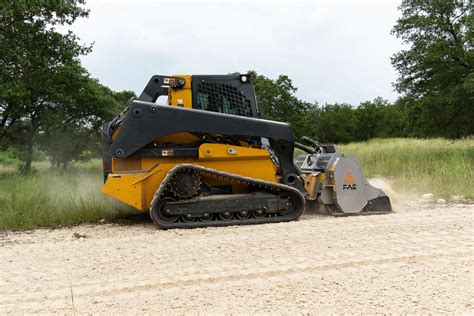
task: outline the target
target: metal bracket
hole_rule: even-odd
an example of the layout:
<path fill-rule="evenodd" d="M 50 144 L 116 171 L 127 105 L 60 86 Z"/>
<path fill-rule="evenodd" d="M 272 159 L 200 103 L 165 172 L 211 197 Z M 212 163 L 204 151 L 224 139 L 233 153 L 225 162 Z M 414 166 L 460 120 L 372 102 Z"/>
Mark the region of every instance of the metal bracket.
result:
<path fill-rule="evenodd" d="M 169 88 L 177 89 L 181 89 L 185 85 L 186 81 L 184 78 L 179 77 L 165 76 L 159 75 L 155 75 L 151 77 L 151 78 L 141 94 L 137 100 L 155 103 L 159 96 L 168 95 Z"/>

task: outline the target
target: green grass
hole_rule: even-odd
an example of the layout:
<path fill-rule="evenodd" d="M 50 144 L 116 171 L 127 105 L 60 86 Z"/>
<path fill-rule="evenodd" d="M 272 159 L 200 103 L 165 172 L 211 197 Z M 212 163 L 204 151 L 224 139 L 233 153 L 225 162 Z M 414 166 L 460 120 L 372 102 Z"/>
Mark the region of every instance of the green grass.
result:
<path fill-rule="evenodd" d="M 18 163 L 19 162 L 15 156 L 14 150 L 10 148 L 11 149 L 9 149 L 5 151 L 0 151 L 0 167 L 5 166 L 10 166 Z M 1 168 L 0 171 L 1 173 Z"/>
<path fill-rule="evenodd" d="M 381 176 L 390 179 L 395 189 L 401 192 L 421 194 L 426 193 L 432 193 L 438 197 L 449 199 L 454 195 L 461 195 L 467 199 L 474 199 L 474 138 L 453 141 L 444 139 L 376 139 L 365 142 L 339 146 L 338 150 L 343 153 L 356 155 L 360 162 L 363 173 L 367 178 Z"/>
<path fill-rule="evenodd" d="M 13 229 L 30 229 L 40 227 L 54 227 L 97 222 L 103 219 L 107 221 L 123 217 L 135 213 L 132 209 L 106 198 L 100 191 L 102 179 L 101 161 L 95 160 L 88 163 L 75 164 L 66 172 L 51 171 L 47 162 L 34 163 L 35 172 L 27 177 L 19 174 L 17 166 L 0 164 L 0 230 Z M 338 150 L 343 153 L 354 154 L 359 158 L 363 173 L 367 178 L 380 176 L 390 180 L 396 190 L 411 193 L 432 193 L 436 196 L 449 199 L 453 195 L 462 195 L 468 199 L 474 199 L 474 139 L 452 141 L 441 139 L 420 140 L 416 139 L 376 139 L 371 141 L 340 146 Z"/>
<path fill-rule="evenodd" d="M 131 212 L 129 208 L 107 199 L 100 191 L 100 186 L 102 182 L 102 172 L 100 166 L 100 162 L 96 160 L 85 164 L 76 164 L 66 172 L 50 171 L 48 163 L 35 163 L 35 172 L 29 176 L 20 175 L 16 168 L 4 167 L 0 168 L 0 230 L 11 229 L 30 229 L 40 227 L 56 227 L 109 220 L 125 216 Z"/>

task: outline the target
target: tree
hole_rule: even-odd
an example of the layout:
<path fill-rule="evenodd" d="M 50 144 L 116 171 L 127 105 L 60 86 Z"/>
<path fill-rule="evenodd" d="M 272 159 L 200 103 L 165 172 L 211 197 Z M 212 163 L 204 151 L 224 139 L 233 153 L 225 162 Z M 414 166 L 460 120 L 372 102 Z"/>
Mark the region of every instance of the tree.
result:
<path fill-rule="evenodd" d="M 389 101 L 377 96 L 373 101 L 366 101 L 361 103 L 358 107 L 354 109 L 354 113 L 356 121 L 356 128 L 354 136 L 357 141 L 363 141 L 375 138 L 397 137 L 408 136 L 405 129 L 405 125 L 406 119 L 404 114 L 405 112 L 403 108 L 398 104 L 390 104 Z"/>
<path fill-rule="evenodd" d="M 115 92 L 100 84 L 97 80 L 86 77 L 82 77 L 69 84 L 72 87 L 77 86 L 71 92 L 70 104 L 67 105 L 68 112 L 57 115 L 52 114 L 48 115 L 48 122 L 40 131 L 40 136 L 38 140 L 40 149 L 46 152 L 53 167 L 57 168 L 61 165 L 66 170 L 69 164 L 72 160 L 85 160 L 89 159 L 93 156 L 97 156 L 100 152 L 99 148 L 100 130 L 103 124 L 110 120 L 127 106 L 131 100 L 136 98 L 135 94 L 130 91 Z"/>
<path fill-rule="evenodd" d="M 88 77 L 87 73 L 80 65 L 78 56 L 88 53 L 92 48 L 78 44 L 78 38 L 71 32 L 61 33 L 56 30 L 56 26 L 71 25 L 78 17 L 88 17 L 88 11 L 83 8 L 84 0 L 70 1 L 9 1 L 1 0 L 0 5 L 0 79 L 0 136 L 10 144 L 14 143 L 24 148 L 25 152 L 24 161 L 24 170 L 28 171 L 31 167 L 34 139 L 55 115 L 69 113 L 69 104 L 80 105 L 71 101 L 72 90 L 79 86 L 69 84 L 79 77 Z"/>
<path fill-rule="evenodd" d="M 396 89 L 404 95 L 404 103 L 410 100 L 407 110 L 416 117 L 418 126 L 412 128 L 418 136 L 437 136 L 460 137 L 474 134 L 474 113 L 473 109 L 474 101 L 474 78 L 473 25 L 472 4 L 470 0 L 403 0 L 399 8 L 402 14 L 391 32 L 403 40 L 410 47 L 395 54 L 392 58 L 392 63 L 399 73 L 399 77 L 395 85 Z"/>
<path fill-rule="evenodd" d="M 384 129 L 385 125 L 385 120 L 383 108 L 389 105 L 388 101 L 381 98 L 377 98 L 372 102 L 370 101 L 362 102 L 359 106 L 355 111 L 356 121 L 357 119 L 357 124 L 354 136 L 359 140 L 368 140 L 376 137 L 380 135 Z"/>
<path fill-rule="evenodd" d="M 312 130 L 309 121 L 310 113 L 314 105 L 300 100 L 294 95 L 297 90 L 292 81 L 287 75 L 281 75 L 275 80 L 270 79 L 262 75 L 259 75 L 255 72 L 251 72 L 253 79 L 257 102 L 263 118 L 273 120 L 287 122 L 291 124 L 295 135 L 297 139 L 302 136 L 311 134 Z"/>
<path fill-rule="evenodd" d="M 314 125 L 316 126 L 315 135 L 314 133 L 315 138 L 322 142 L 329 143 L 348 143 L 352 141 L 357 140 L 356 135 L 357 121 L 354 108 L 348 104 L 339 104 L 327 104 L 322 107 L 315 119 Z"/>

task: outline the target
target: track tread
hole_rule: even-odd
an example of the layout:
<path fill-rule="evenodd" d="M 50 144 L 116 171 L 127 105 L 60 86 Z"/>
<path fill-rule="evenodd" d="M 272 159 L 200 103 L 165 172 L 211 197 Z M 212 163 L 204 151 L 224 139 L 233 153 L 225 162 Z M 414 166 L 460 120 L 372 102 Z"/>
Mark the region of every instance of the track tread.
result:
<path fill-rule="evenodd" d="M 295 188 L 286 185 L 225 172 L 214 169 L 192 164 L 178 164 L 170 170 L 155 193 L 150 206 L 150 216 L 157 225 L 164 229 L 179 228 L 192 228 L 199 227 L 222 226 L 270 223 L 281 222 L 285 222 L 295 220 L 299 218 L 303 212 L 305 207 L 305 198 L 303 194 Z M 293 203 L 299 203 L 295 210 L 284 215 L 260 218 L 240 219 L 187 222 L 169 222 L 163 221 L 153 215 L 153 209 L 163 197 L 169 182 L 176 173 L 185 169 L 192 170 L 219 178 L 238 181 L 251 185 L 261 187 L 268 191 L 286 191 L 293 197 Z"/>

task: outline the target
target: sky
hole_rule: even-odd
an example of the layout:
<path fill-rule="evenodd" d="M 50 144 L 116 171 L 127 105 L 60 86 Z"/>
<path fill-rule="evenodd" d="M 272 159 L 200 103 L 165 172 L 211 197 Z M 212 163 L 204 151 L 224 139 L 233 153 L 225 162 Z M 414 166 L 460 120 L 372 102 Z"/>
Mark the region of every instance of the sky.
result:
<path fill-rule="evenodd" d="M 398 96 L 392 85 L 398 76 L 390 62 L 390 57 L 403 47 L 401 41 L 389 33 L 399 16 L 397 8 L 401 0 L 315 0 L 311 1 L 231 0 L 224 1 L 140 0 L 131 1 L 89 0 L 85 6 L 90 10 L 90 18 L 77 20 L 70 28 L 80 37 L 82 43 L 94 43 L 92 53 L 81 58 L 84 65 L 94 77 L 114 90 L 132 90 L 139 94 L 153 74 L 171 75 L 176 74 L 223 74 L 253 70 L 274 80 L 280 74 L 288 75 L 298 89 L 296 95 L 307 102 L 332 103 L 337 102 L 355 105 L 380 96 L 393 102 Z"/>

